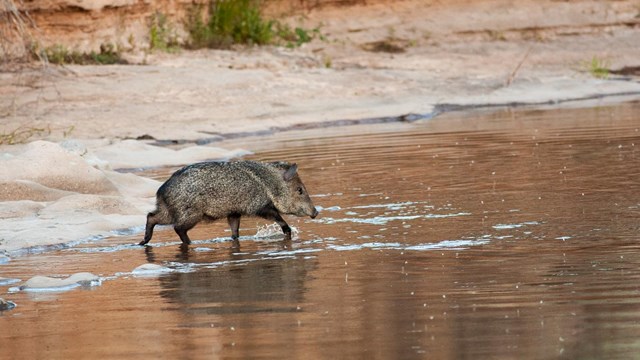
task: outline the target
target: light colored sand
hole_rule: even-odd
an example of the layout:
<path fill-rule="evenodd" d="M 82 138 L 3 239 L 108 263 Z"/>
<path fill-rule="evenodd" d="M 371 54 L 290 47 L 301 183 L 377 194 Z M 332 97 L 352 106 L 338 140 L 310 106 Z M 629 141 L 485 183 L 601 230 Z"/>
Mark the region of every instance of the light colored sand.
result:
<path fill-rule="evenodd" d="M 288 20 L 294 25 L 302 21 L 307 29 L 322 23 L 326 41 L 317 40 L 296 49 L 266 47 L 231 51 L 207 50 L 174 54 L 130 55 L 148 65 L 50 67 L 43 69 L 0 74 L 0 133 L 22 129 L 47 129 L 30 137 L 29 141 L 45 139 L 24 145 L 0 147 L 0 251 L 77 241 L 88 237 L 109 235 L 111 230 L 143 225 L 146 212 L 153 208 L 153 196 L 160 182 L 129 174 L 117 173 L 113 169 L 177 165 L 205 159 L 225 159 L 243 154 L 243 150 L 196 146 L 196 140 L 216 138 L 221 134 L 266 130 L 273 127 L 345 119 L 355 119 L 431 112 L 438 103 L 465 104 L 540 103 L 621 94 L 640 94 L 638 78 L 612 75 L 607 79 L 597 79 L 589 73 L 587 63 L 595 57 L 611 69 L 640 65 L 640 12 L 635 1 L 523 1 L 514 6 L 512 1 L 492 0 L 467 4 L 463 1 L 431 6 L 410 0 L 391 4 L 320 10 Z M 406 52 L 394 54 L 365 51 L 378 41 L 401 45 Z M 151 145 L 152 141 L 130 140 L 147 134 L 157 139 L 187 141 L 171 149 Z"/>
<path fill-rule="evenodd" d="M 161 182 L 132 174 L 113 171 L 110 162 L 97 157 L 96 153 L 104 153 L 104 159 L 113 159 L 114 164 L 133 168 L 144 167 L 150 163 L 154 166 L 184 164 L 192 161 L 212 159 L 227 159 L 240 153 L 209 147 L 188 148 L 180 151 L 140 144 L 140 152 L 153 161 L 146 161 L 125 140 L 121 147 L 120 157 L 115 155 L 114 144 L 100 147 L 95 151 L 76 142 L 71 148 L 68 143 L 57 143 L 46 141 L 35 141 L 24 145 L 3 148 L 8 151 L 0 154 L 0 168 L 4 169 L 0 175 L 0 215 L 2 222 L 0 229 L 0 250 L 13 251 L 25 248 L 68 243 L 111 235 L 113 230 L 144 226 L 146 212 L 153 210 L 155 202 L 155 193 Z"/>

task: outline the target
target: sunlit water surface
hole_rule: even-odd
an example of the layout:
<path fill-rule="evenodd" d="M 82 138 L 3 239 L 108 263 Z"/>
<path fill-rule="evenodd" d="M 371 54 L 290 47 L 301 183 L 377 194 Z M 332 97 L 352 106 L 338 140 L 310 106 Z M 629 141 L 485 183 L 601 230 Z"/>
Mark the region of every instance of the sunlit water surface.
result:
<path fill-rule="evenodd" d="M 597 359 L 633 358 L 640 354 L 640 246 L 638 241 L 640 210 L 640 117 L 640 103 L 587 109 L 513 110 L 476 114 L 450 114 L 428 121 L 287 132 L 267 138 L 248 138 L 220 144 L 254 149 L 253 159 L 294 161 L 322 214 L 316 220 L 287 217 L 298 233 L 289 244 L 258 219 L 243 219 L 240 252 L 232 248 L 225 222 L 202 224 L 189 233 L 195 244 L 183 250 L 171 228 L 160 229 L 147 249 L 133 245 L 142 235 L 117 236 L 65 249 L 15 257 L 0 266 L 0 277 L 27 279 L 35 275 L 62 276 L 86 270 L 104 277 L 101 286 L 55 293 L 7 293 L 11 285 L 0 286 L 0 296 L 19 304 L 15 309 L 0 313 L 0 358 L 305 358 L 380 358 L 470 358 L 474 359 L 561 358 Z M 147 262 L 167 266 L 172 272 L 154 276 L 136 276 L 130 271 Z M 175 169 L 164 169 L 150 174 L 163 180 Z"/>

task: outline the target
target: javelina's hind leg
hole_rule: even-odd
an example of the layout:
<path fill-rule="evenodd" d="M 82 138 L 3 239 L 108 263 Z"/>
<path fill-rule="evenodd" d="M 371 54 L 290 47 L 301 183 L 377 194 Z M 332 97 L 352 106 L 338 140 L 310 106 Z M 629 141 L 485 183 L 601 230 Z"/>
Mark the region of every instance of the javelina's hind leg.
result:
<path fill-rule="evenodd" d="M 145 233 L 144 240 L 139 243 L 139 245 L 143 246 L 147 244 L 152 238 L 153 234 L 153 230 L 155 226 L 157 223 L 156 217 L 156 213 L 150 212 L 147 216 L 146 228 Z"/>
<path fill-rule="evenodd" d="M 230 214 L 232 215 L 228 215 L 227 219 L 232 233 L 232 238 L 235 242 L 239 237 L 240 215 L 234 214 Z"/>
<path fill-rule="evenodd" d="M 195 225 L 196 224 L 192 225 L 188 224 L 190 225 L 182 225 L 178 226 L 178 225 L 174 226 L 174 229 L 179 236 L 183 244 L 190 245 L 191 241 L 187 234 L 187 231 L 194 227 Z"/>

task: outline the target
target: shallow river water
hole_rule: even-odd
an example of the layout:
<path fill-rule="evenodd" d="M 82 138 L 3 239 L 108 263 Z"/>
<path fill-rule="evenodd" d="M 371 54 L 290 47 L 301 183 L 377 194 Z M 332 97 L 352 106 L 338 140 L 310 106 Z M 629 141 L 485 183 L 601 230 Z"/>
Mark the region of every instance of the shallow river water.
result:
<path fill-rule="evenodd" d="M 103 276 L 102 286 L 50 293 L 7 292 L 12 285 L 0 286 L 0 296 L 19 304 L 14 310 L 0 312 L 0 358 L 203 358 L 408 359 L 412 358 L 571 359 L 636 358 L 640 352 L 640 251 L 638 219 L 640 215 L 640 103 L 582 109 L 516 110 L 464 114 L 455 112 L 427 121 L 344 127 L 280 133 L 270 137 L 238 139 L 220 144 L 253 149 L 252 159 L 294 161 L 321 214 L 316 220 L 286 217 L 298 233 L 287 243 L 261 219 L 242 219 L 240 251 L 233 251 L 225 222 L 199 225 L 189 233 L 195 244 L 184 250 L 171 228 L 158 229 L 150 247 L 135 246 L 142 235 L 123 235 L 44 253 L 17 256 L 0 266 L 0 277 L 27 279 L 35 275 L 61 276 L 86 271 Z M 147 262 L 166 266 L 172 272 L 145 276 L 133 274 L 131 270 Z M 174 168 L 149 173 L 164 180 Z"/>

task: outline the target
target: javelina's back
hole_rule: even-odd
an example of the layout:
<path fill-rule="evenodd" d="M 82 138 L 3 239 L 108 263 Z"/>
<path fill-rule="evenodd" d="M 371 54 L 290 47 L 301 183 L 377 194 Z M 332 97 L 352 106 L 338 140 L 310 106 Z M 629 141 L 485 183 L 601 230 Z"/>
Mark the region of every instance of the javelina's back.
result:
<path fill-rule="evenodd" d="M 262 186 L 245 172 L 239 169 L 235 163 L 208 162 L 191 165 L 182 169 L 172 176 L 158 191 L 157 196 L 165 202 L 172 216 L 173 221 L 178 222 L 190 213 L 199 211 L 215 219 L 221 218 L 232 212 L 243 212 L 243 208 L 247 210 L 252 207 L 260 206 L 266 199 L 261 190 Z"/>
<path fill-rule="evenodd" d="M 189 242 L 186 232 L 203 219 L 216 220 L 227 216 L 232 229 L 232 238 L 238 238 L 239 218 L 244 215 L 260 216 L 278 222 L 283 228 L 286 235 L 290 230 L 279 213 L 316 217 L 317 213 L 297 173 L 297 166 L 286 163 L 264 163 L 248 161 L 236 162 L 206 162 L 190 165 L 177 171 L 157 191 L 157 210 L 148 214 L 145 240 L 140 244 L 145 244 L 151 239 L 153 227 L 157 224 L 173 224 L 176 231 L 185 243 Z"/>

